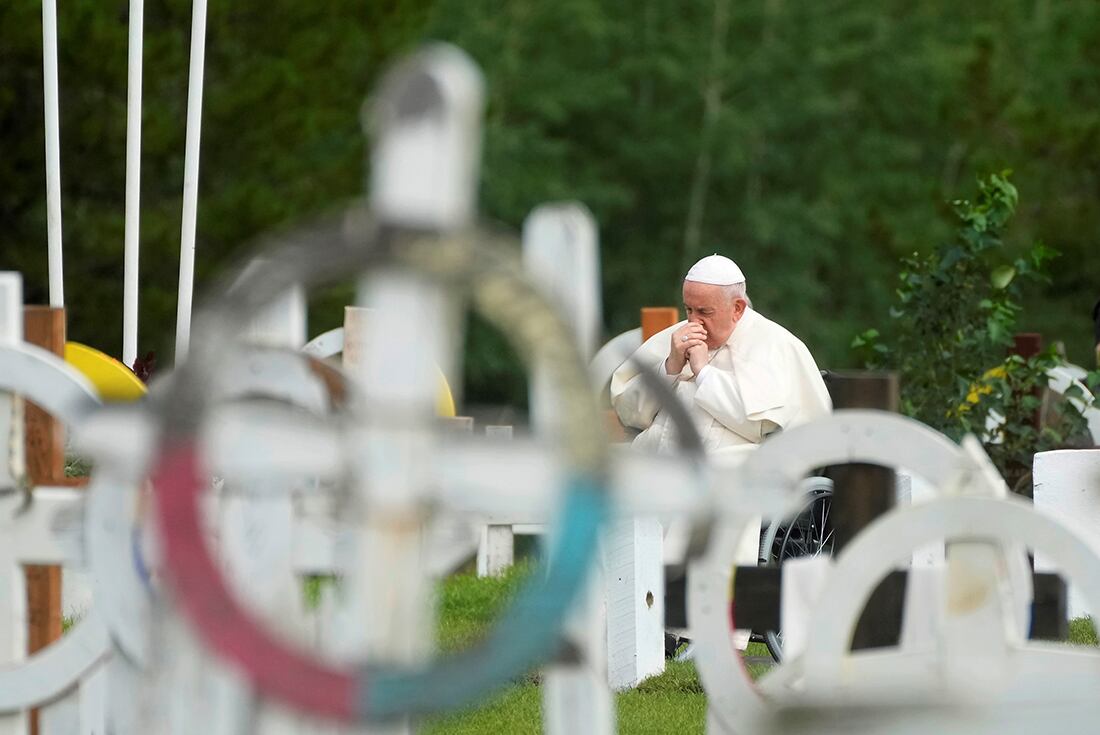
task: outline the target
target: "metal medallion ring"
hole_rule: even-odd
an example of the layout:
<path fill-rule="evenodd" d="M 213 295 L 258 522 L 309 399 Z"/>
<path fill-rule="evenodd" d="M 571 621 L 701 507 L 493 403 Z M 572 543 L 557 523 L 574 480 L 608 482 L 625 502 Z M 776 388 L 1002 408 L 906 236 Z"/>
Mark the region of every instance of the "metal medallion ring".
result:
<path fill-rule="evenodd" d="M 179 606 L 208 648 L 243 672 L 259 692 L 306 712 L 345 722 L 370 721 L 453 709 L 473 702 L 524 673 L 556 652 L 562 621 L 583 584 L 609 504 L 606 483 L 607 450 L 602 425 L 574 339 L 545 298 L 526 280 L 517 254 L 501 245 L 468 237 L 400 239 L 385 235 L 360 211 L 357 228 L 348 228 L 337 222 L 292 234 L 263 267 L 254 269 L 196 322 L 198 339 L 166 396 L 161 422 L 162 434 L 152 472 L 166 577 Z M 278 641 L 233 597 L 201 532 L 198 502 L 208 483 L 198 440 L 200 425 L 210 408 L 209 388 L 225 350 L 233 349 L 233 337 L 243 320 L 295 282 L 307 287 L 383 266 L 407 269 L 434 280 L 443 287 L 468 296 L 475 310 L 502 331 L 530 364 L 545 369 L 560 397 L 561 442 L 571 477 L 562 495 L 559 526 L 551 540 L 547 569 L 536 569 L 483 641 L 475 647 L 416 666 L 365 664 L 345 668 L 328 664 Z"/>

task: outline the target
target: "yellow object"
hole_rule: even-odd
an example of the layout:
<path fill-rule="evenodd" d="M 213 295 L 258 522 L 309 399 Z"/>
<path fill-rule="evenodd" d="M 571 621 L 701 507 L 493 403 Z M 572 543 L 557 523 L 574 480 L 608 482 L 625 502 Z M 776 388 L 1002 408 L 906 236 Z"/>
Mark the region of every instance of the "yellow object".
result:
<path fill-rule="evenodd" d="M 967 397 L 967 402 L 971 404 L 975 404 L 979 402 L 981 395 L 992 393 L 993 387 L 988 381 L 995 378 L 1004 378 L 1006 374 L 1006 369 L 1002 366 L 998 366 L 987 371 L 982 377 L 982 383 L 972 385 Z"/>
<path fill-rule="evenodd" d="M 439 373 L 439 388 L 436 400 L 436 411 L 438 416 L 445 417 L 453 417 L 457 414 L 453 396 L 445 377 L 441 371 Z"/>
<path fill-rule="evenodd" d="M 145 384 L 128 368 L 121 362 L 102 352 L 86 345 L 75 342 L 66 342 L 65 347 L 65 361 L 90 380 L 103 400 L 109 402 L 124 402 L 138 400 L 148 392 Z"/>

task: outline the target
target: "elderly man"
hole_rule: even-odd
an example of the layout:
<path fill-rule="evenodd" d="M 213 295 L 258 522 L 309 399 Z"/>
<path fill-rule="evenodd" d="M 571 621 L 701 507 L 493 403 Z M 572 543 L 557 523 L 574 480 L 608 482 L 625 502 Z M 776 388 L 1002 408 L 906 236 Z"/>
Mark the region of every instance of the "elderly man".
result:
<path fill-rule="evenodd" d="M 666 376 L 694 420 L 707 450 L 714 461 L 735 463 L 744 458 L 743 451 L 755 446 L 771 433 L 805 423 L 830 412 L 831 401 L 818 368 L 804 344 L 784 328 L 752 310 L 742 270 L 730 259 L 715 254 L 696 262 L 683 281 L 683 298 L 687 319 L 653 336 L 634 354 L 635 361 Z M 625 425 L 644 430 L 633 440 L 636 448 L 669 453 L 677 449 L 673 422 L 644 383 L 633 360 L 625 363 L 613 375 L 610 388 L 612 405 Z M 666 619 L 685 625 L 683 568 L 666 567 Z M 756 564 L 760 519 L 752 520 L 733 561 L 740 564 Z M 747 648 L 749 631 L 739 631 L 732 636 L 732 644 L 739 649 Z M 666 655 L 671 655 L 682 640 L 677 634 L 666 633 Z M 671 537 L 685 538 L 684 529 L 667 530 L 665 552 L 676 546 Z"/>
<path fill-rule="evenodd" d="M 729 258 L 715 254 L 698 261 L 689 271 L 683 282 L 683 298 L 687 319 L 647 339 L 633 357 L 667 377 L 693 417 L 709 453 L 725 454 L 760 443 L 770 433 L 796 426 L 828 413 L 832 405 L 818 368 L 804 344 L 790 332 L 753 310 L 747 295 L 745 278 L 739 267 Z M 614 373 L 611 383 L 611 403 L 625 425 L 643 430 L 634 441 L 634 447 L 664 452 L 675 451 L 675 430 L 670 420 L 630 360 Z"/>

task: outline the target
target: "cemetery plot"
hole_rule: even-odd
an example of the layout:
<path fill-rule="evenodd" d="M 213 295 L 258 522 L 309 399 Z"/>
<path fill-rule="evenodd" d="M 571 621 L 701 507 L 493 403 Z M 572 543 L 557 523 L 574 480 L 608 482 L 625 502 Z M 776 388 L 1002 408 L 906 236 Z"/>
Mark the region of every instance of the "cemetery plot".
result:
<path fill-rule="evenodd" d="M 100 409 L 89 385 L 56 357 L 25 345 L 12 315 L 22 310 L 17 277 L 0 276 L 0 459 L 0 631 L 10 666 L 0 669 L 0 734 L 24 735 L 27 711 L 78 687 L 75 727 L 55 700 L 42 724 L 54 732 L 272 733 L 412 732 L 424 716 L 476 704 L 539 667 L 545 731 L 611 733 L 617 729 L 613 690 L 630 688 L 663 669 L 665 562 L 687 564 L 688 622 L 713 735 L 780 732 L 1032 732 L 1057 714 L 1081 730 L 1096 720 L 1097 654 L 1027 640 L 1063 621 L 1057 577 L 1032 574 L 1026 552 L 1039 551 L 1074 582 L 1091 610 L 1100 604 L 1100 551 L 1090 536 L 1013 498 L 973 436 L 960 443 L 882 409 L 896 403 L 896 382 L 884 375 L 867 379 L 876 397 L 771 438 L 732 466 L 708 462 L 693 424 L 667 389 L 655 388 L 678 423 L 680 453 L 660 457 L 609 447 L 596 393 L 651 325 L 595 352 L 600 317 L 596 223 L 582 204 L 539 206 L 525 223 L 522 251 L 475 225 L 482 80 L 474 64 L 455 48 L 436 46 L 417 54 L 387 76 L 375 101 L 369 198 L 325 221 L 279 236 L 190 323 L 190 304 L 181 307 L 180 354 L 189 358 L 145 400 L 126 408 Z M 546 551 L 482 637 L 467 646 L 435 653 L 432 595 L 445 530 L 484 526 L 483 572 L 501 572 L 512 526 L 535 523 L 547 530 Z M 442 402 L 439 375 L 456 378 L 461 327 L 466 311 L 477 311 L 511 340 L 531 371 L 531 436 L 461 431 L 450 390 Z M 93 572 L 95 603 L 60 641 L 27 658 L 20 566 L 85 562 Z M 72 424 L 96 467 L 89 490 L 27 485 L 19 395 Z M 343 331 L 305 344 L 304 289 L 353 276 L 360 282 Z M 755 681 L 733 643 L 750 629 L 783 631 L 783 661 Z M 765 552 L 800 544 L 800 556 L 774 569 L 736 566 L 746 548 L 757 557 L 763 516 Z M 309 619 L 299 592 L 304 577 L 340 577 L 338 593 L 320 592 L 320 614 Z M 898 477 L 920 478 L 933 498 L 894 508 Z M 665 521 L 687 525 L 682 558 L 665 549 Z M 913 554 L 930 544 L 946 546 L 942 564 L 917 565 Z M 1045 456 L 1035 474 L 1052 479 L 1065 459 Z M 334 353 L 343 349 L 343 371 L 310 358 Z M 188 176 L 197 177 L 197 141 L 189 135 Z M 848 469 L 805 483 L 814 469 L 837 464 Z M 194 191 L 186 207 L 193 237 Z"/>

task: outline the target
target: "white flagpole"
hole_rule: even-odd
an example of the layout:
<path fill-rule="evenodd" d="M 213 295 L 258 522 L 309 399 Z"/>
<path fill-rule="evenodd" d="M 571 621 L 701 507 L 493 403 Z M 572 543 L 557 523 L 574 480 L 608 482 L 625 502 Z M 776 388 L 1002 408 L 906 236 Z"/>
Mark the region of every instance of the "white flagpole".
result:
<path fill-rule="evenodd" d="M 128 60 L 125 221 L 123 332 L 123 363 L 132 367 L 137 357 L 140 197 L 140 165 L 142 110 L 143 29 L 143 0 L 130 0 Z"/>
<path fill-rule="evenodd" d="M 189 345 L 193 288 L 199 166 L 199 154 L 201 131 L 201 117 L 206 26 L 206 0 L 194 0 L 193 9 L 187 119 L 186 126 L 184 183 L 183 192 L 183 209 L 175 355 L 175 360 L 178 364 L 186 358 Z"/>
<path fill-rule="evenodd" d="M 49 295 L 51 307 L 64 307 L 61 214 L 59 120 L 56 0 L 42 0 L 44 102 L 47 214 Z"/>

